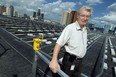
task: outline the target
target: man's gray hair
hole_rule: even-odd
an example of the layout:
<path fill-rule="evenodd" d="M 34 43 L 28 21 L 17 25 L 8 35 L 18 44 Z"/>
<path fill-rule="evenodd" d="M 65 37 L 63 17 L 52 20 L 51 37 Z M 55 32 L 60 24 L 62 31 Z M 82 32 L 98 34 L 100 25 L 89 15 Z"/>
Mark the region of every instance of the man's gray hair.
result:
<path fill-rule="evenodd" d="M 81 10 L 84 10 L 82 9 L 86 10 L 92 14 L 93 11 L 91 7 L 89 6 L 84 6 L 80 7 L 80 8 L 78 12 L 80 15 Z"/>

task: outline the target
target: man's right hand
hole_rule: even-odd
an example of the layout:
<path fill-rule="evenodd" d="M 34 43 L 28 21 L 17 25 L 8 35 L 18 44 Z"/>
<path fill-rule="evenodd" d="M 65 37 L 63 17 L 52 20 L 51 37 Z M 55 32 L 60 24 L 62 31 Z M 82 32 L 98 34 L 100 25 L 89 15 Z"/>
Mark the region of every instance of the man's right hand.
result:
<path fill-rule="evenodd" d="M 60 66 L 57 61 L 53 61 L 52 59 L 49 65 L 50 70 L 51 69 L 53 73 L 56 73 L 57 71 L 58 68 L 59 70 Z"/>

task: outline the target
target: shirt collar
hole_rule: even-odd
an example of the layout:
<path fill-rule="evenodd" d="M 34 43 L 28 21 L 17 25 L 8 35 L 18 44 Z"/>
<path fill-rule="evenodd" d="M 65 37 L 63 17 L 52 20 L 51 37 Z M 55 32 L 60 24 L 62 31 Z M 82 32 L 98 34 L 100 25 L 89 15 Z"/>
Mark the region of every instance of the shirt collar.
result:
<path fill-rule="evenodd" d="M 82 27 L 84 28 L 82 29 L 81 28 L 79 24 L 78 21 L 75 21 L 76 27 L 77 30 L 81 30 L 86 30 L 86 27 Z"/>

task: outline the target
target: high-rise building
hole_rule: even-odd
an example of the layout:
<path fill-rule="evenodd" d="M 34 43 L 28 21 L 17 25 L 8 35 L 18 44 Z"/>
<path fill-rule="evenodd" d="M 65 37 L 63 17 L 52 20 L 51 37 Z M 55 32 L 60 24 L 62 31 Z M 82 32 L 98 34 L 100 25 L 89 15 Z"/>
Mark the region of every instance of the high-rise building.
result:
<path fill-rule="evenodd" d="M 36 18 L 36 12 L 33 12 L 33 17 Z"/>
<path fill-rule="evenodd" d="M 41 14 L 41 19 L 44 19 L 44 13 Z"/>
<path fill-rule="evenodd" d="M 17 17 L 18 17 L 18 12 L 16 10 L 14 16 Z"/>
<path fill-rule="evenodd" d="M 37 16 L 40 16 L 41 14 L 41 9 L 38 9 Z"/>
<path fill-rule="evenodd" d="M 72 23 L 76 21 L 77 19 L 77 11 L 71 11 L 71 19 L 70 23 Z"/>
<path fill-rule="evenodd" d="M 8 7 L 6 7 L 6 14 L 7 16 L 11 16 L 10 13 L 10 8 Z"/>
<path fill-rule="evenodd" d="M 0 15 L 2 15 L 2 6 L 0 6 Z"/>
<path fill-rule="evenodd" d="M 6 12 L 6 6 L 4 4 L 1 8 L 2 15 L 4 15 L 2 14 Z"/>
<path fill-rule="evenodd" d="M 70 11 L 64 11 L 62 14 L 61 20 L 60 23 L 62 25 L 68 25 L 70 22 L 70 18 L 71 16 Z"/>
<path fill-rule="evenodd" d="M 23 17 L 25 19 L 30 19 L 30 17 L 25 13 Z"/>
<path fill-rule="evenodd" d="M 13 17 L 14 13 L 14 8 L 11 4 L 10 9 L 10 16 Z"/>
<path fill-rule="evenodd" d="M 64 11 L 62 15 L 60 24 L 63 25 L 67 25 L 76 21 L 77 19 L 77 11 Z"/>

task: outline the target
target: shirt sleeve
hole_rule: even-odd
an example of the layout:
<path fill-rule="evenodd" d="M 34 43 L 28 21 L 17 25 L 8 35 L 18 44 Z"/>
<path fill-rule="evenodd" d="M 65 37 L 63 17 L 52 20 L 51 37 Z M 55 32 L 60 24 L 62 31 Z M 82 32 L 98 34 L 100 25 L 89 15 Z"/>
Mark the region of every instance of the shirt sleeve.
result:
<path fill-rule="evenodd" d="M 65 45 L 67 42 L 68 44 L 68 41 L 70 37 L 70 29 L 67 25 L 67 27 L 65 27 L 61 34 L 56 43 L 58 43 L 61 47 Z"/>

